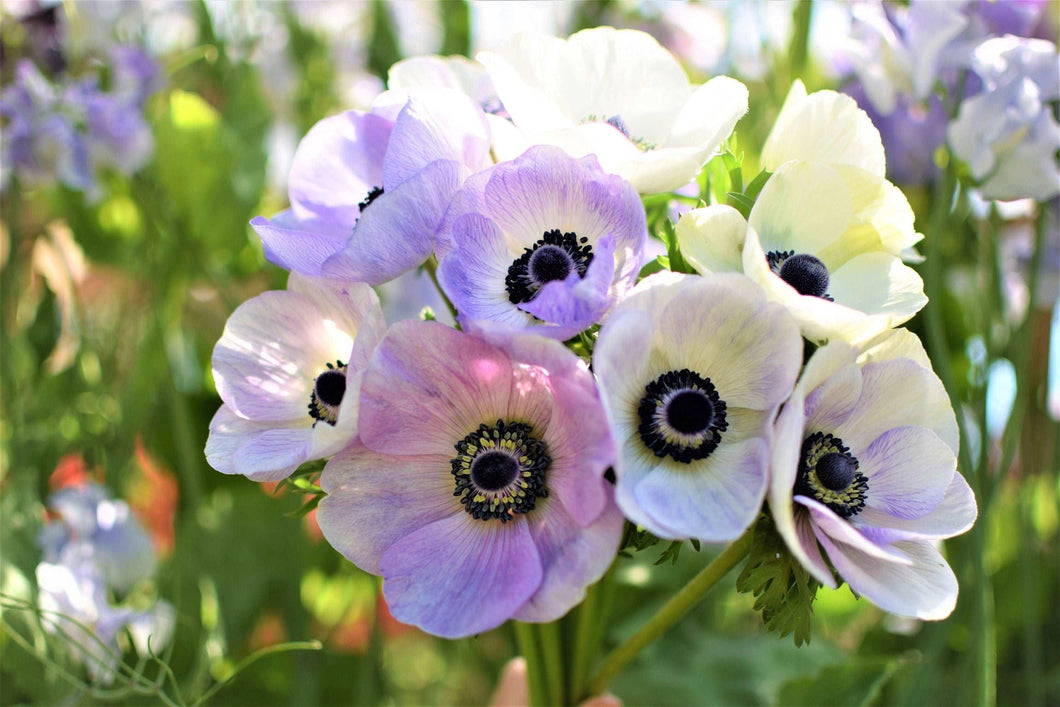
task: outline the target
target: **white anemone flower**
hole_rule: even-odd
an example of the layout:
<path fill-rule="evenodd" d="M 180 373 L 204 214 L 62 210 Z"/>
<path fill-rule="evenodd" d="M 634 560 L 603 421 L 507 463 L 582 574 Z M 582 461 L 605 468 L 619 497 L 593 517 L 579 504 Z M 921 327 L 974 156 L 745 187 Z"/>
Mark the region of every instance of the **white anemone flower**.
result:
<path fill-rule="evenodd" d="M 835 569 L 852 590 L 892 614 L 928 620 L 944 619 L 954 608 L 958 589 L 956 578 L 937 548 L 938 541 L 968 531 L 978 514 L 972 491 L 955 466 L 958 439 L 955 415 L 939 379 L 918 360 L 891 356 L 920 349 L 910 333 L 889 337 L 864 354 L 840 341 L 814 352 L 791 396 L 778 417 L 774 432 L 769 504 L 777 529 L 796 558 L 823 585 L 836 588 Z"/>
<path fill-rule="evenodd" d="M 893 254 L 879 247 L 878 233 L 858 218 L 855 191 L 838 170 L 826 163 L 795 160 L 785 163 L 770 177 L 746 220 L 732 207 L 717 205 L 691 211 L 683 216 L 676 228 L 683 256 L 700 273 L 735 271 L 748 275 L 765 289 L 770 298 L 783 304 L 794 316 L 805 337 L 818 344 L 837 338 L 861 345 L 913 317 L 927 302 L 920 276 Z"/>
<path fill-rule="evenodd" d="M 839 175 L 847 186 L 853 211 L 848 237 L 863 240 L 863 246 L 885 251 L 911 262 L 923 260 L 912 247 L 924 237 L 915 231 L 913 211 L 902 191 L 885 178 L 885 156 L 880 133 L 869 117 L 850 96 L 829 90 L 808 94 L 802 82 L 797 80 L 792 86 L 763 148 L 762 168 L 775 172 L 785 163 L 795 160 L 826 164 Z"/>
<path fill-rule="evenodd" d="M 666 539 L 697 538 L 711 543 L 736 539 L 757 517 L 767 487 L 771 426 L 778 409 L 791 391 L 801 365 L 803 345 L 794 322 L 783 308 L 769 302 L 761 288 L 743 275 L 728 274 L 703 277 L 660 272 L 645 279 L 619 304 L 605 322 L 595 347 L 593 363 L 619 453 L 615 466 L 616 501 L 627 518 Z"/>
<path fill-rule="evenodd" d="M 651 36 L 639 31 L 600 27 L 577 32 L 567 40 L 526 33 L 517 35 L 495 51 L 480 52 L 476 57 L 488 70 L 505 109 L 529 142 L 511 149 L 516 154 L 530 144 L 556 144 L 575 157 L 596 154 L 604 170 L 624 177 L 641 193 L 665 192 L 686 185 L 716 152 L 748 108 L 748 91 L 742 83 L 721 75 L 700 86 L 692 86 L 678 61 Z"/>
<path fill-rule="evenodd" d="M 244 475 L 256 481 L 277 481 L 290 475 L 304 462 L 334 455 L 356 435 L 361 376 L 370 356 L 385 333 L 385 324 L 377 295 L 366 283 L 345 283 L 291 273 L 286 291 L 268 291 L 242 304 L 229 319 L 214 351 L 212 362 L 214 380 L 223 404 L 211 422 L 205 452 L 209 464 L 222 473 Z"/>

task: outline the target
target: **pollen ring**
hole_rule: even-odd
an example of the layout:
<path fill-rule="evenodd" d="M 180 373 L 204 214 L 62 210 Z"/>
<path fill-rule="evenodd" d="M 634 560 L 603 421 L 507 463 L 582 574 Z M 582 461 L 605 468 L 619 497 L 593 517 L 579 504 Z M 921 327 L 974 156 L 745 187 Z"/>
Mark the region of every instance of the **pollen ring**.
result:
<path fill-rule="evenodd" d="M 528 424 L 498 419 L 494 425 L 483 424 L 476 430 L 454 445 L 458 455 L 451 460 L 451 472 L 455 479 L 454 496 L 459 496 L 465 511 L 477 519 L 485 521 L 496 518 L 505 523 L 518 514 L 528 513 L 534 509 L 538 498 L 546 498 L 545 475 L 551 461 L 546 444 L 534 436 L 532 427 Z"/>

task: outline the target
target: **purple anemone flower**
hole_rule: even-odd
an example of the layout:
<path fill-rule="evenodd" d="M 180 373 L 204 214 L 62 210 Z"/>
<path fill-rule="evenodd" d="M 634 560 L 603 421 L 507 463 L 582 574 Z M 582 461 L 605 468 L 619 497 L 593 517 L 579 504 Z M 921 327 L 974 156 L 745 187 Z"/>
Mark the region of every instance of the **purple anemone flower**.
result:
<path fill-rule="evenodd" d="M 269 261 L 292 271 L 378 285 L 422 264 L 434 250 L 436 232 L 452 197 L 468 175 L 489 165 L 490 133 L 484 114 L 466 95 L 442 89 L 416 93 L 399 111 L 389 103 L 378 105 L 369 112 L 351 111 L 319 121 L 298 145 L 289 177 L 290 209 L 269 220 L 259 216 L 250 222 L 262 240 Z"/>
<path fill-rule="evenodd" d="M 577 159 L 552 146 L 536 146 L 514 160 L 500 164 L 471 178 L 454 200 L 439 239 L 439 280 L 464 321 L 485 320 L 499 322 L 562 340 L 567 339 L 600 320 L 621 294 L 631 287 L 639 271 L 647 238 L 644 209 L 636 191 L 622 178 L 602 172 L 594 155 Z"/>
<path fill-rule="evenodd" d="M 854 591 L 890 613 L 933 621 L 947 617 L 956 605 L 957 580 L 936 547 L 939 540 L 968 531 L 977 515 L 973 491 L 956 470 L 957 429 L 955 417 L 942 383 L 921 360 L 870 354 L 859 360 L 857 351 L 843 342 L 832 342 L 814 354 L 776 423 L 769 503 L 777 528 L 796 558 L 825 586 L 838 586 L 832 566 Z"/>
<path fill-rule="evenodd" d="M 748 278 L 734 273 L 698 277 L 662 272 L 643 280 L 614 311 L 603 326 L 595 348 L 593 361 L 620 453 L 615 467 L 617 504 L 629 519 L 666 539 L 698 538 L 712 543 L 735 539 L 750 525 L 759 512 L 767 488 L 771 426 L 776 412 L 793 388 L 801 364 L 803 345 L 796 321 L 779 305 L 768 301 L 764 290 Z"/>
<path fill-rule="evenodd" d="M 362 372 L 386 328 L 375 291 L 363 283 L 345 284 L 291 273 L 287 290 L 266 292 L 242 304 L 229 319 L 213 353 L 213 373 L 217 391 L 224 402 L 212 420 L 205 451 L 209 464 L 222 473 L 242 474 L 256 481 L 275 481 L 287 477 L 305 461 L 330 456 L 346 445 L 356 434 L 358 394 Z"/>
<path fill-rule="evenodd" d="M 617 552 L 623 521 L 603 474 L 614 460 L 614 448 L 592 375 L 582 361 L 557 342 L 541 337 L 493 333 L 466 334 L 434 322 L 405 321 L 394 325 L 373 356 L 362 385 L 359 439 L 332 459 L 320 479 L 327 496 L 319 504 L 318 521 L 326 539 L 358 567 L 384 578 L 383 590 L 393 616 L 436 635 L 455 638 L 490 630 L 510 618 L 534 622 L 554 621 L 580 601 L 587 586 L 601 578 Z"/>

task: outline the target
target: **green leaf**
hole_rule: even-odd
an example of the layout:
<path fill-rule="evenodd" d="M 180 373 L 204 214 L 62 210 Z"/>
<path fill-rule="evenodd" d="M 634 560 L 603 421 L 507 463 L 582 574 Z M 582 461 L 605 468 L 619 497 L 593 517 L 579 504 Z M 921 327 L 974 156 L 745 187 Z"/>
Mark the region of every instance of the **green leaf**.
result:
<path fill-rule="evenodd" d="M 895 657 L 857 657 L 849 661 L 823 668 L 817 675 L 800 677 L 787 681 L 781 686 L 777 698 L 777 704 L 814 704 L 822 707 L 856 705 L 867 707 L 877 702 L 884 686 L 899 672 L 913 660 L 909 657 L 899 656 Z"/>
<path fill-rule="evenodd" d="M 754 201 L 741 193 L 731 191 L 727 193 L 727 203 L 741 213 L 745 219 L 749 217 L 751 210 L 754 205 Z"/>
<path fill-rule="evenodd" d="M 737 590 L 743 593 L 752 592 L 755 598 L 754 609 L 761 612 L 767 629 L 778 633 L 782 637 L 792 633 L 796 647 L 809 643 L 811 634 L 812 605 L 820 585 L 798 562 L 790 553 L 769 517 L 761 516 L 755 529 L 748 561 L 737 581 Z"/>
<path fill-rule="evenodd" d="M 639 278 L 643 278 L 654 273 L 666 270 L 668 270 L 670 265 L 668 256 L 660 255 L 645 265 L 641 270 L 639 274 Z"/>
<path fill-rule="evenodd" d="M 772 176 L 772 172 L 763 170 L 751 182 L 744 191 L 744 195 L 753 201 L 755 201 L 768 180 Z"/>

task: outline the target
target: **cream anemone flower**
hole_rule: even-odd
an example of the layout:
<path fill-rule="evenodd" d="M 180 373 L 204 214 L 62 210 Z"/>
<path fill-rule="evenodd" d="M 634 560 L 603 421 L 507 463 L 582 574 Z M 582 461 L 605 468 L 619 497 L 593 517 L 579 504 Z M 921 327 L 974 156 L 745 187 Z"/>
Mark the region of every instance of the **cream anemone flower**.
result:
<path fill-rule="evenodd" d="M 733 207 L 717 205 L 685 213 L 676 228 L 683 256 L 700 273 L 735 271 L 748 275 L 764 288 L 770 298 L 784 305 L 796 319 L 804 336 L 819 345 L 835 338 L 862 345 L 914 316 L 927 302 L 920 276 L 859 229 L 856 191 L 834 166 L 820 162 L 793 160 L 782 165 L 767 182 L 746 221 Z"/>
<path fill-rule="evenodd" d="M 639 31 L 600 27 L 577 32 L 567 40 L 526 33 L 518 35 L 495 51 L 480 52 L 476 57 L 488 70 L 503 106 L 526 139 L 526 143 L 510 145 L 511 158 L 531 144 L 556 144 L 575 157 L 596 154 L 604 170 L 625 177 L 641 193 L 657 193 L 676 189 L 690 182 L 715 153 L 748 108 L 747 87 L 730 77 L 718 76 L 700 86 L 692 86 L 678 61 L 651 36 Z"/>
<path fill-rule="evenodd" d="M 852 214 L 844 238 L 860 241 L 863 249 L 882 250 L 912 262 L 922 259 L 912 247 L 923 238 L 914 228 L 914 214 L 904 194 L 885 178 L 885 156 L 880 134 L 867 114 L 848 95 L 828 90 L 808 94 L 801 81 L 796 81 L 790 90 L 762 151 L 762 168 L 774 172 L 791 160 L 827 164 L 846 185 L 851 199 Z"/>

